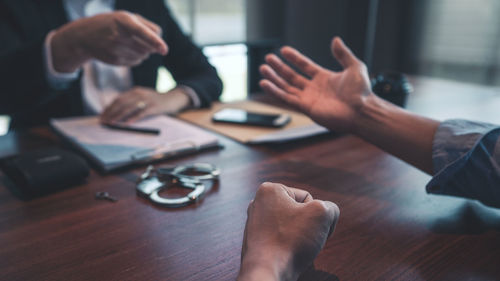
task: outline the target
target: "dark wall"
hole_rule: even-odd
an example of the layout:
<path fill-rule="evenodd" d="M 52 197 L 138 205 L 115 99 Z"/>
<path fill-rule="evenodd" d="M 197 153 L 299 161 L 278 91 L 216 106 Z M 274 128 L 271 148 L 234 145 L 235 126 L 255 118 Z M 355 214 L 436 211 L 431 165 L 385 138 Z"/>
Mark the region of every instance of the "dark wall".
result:
<path fill-rule="evenodd" d="M 269 1 L 259 0 L 246 0 L 247 17 L 246 20 L 247 32 L 246 36 L 248 42 L 256 42 L 262 40 L 280 39 L 283 37 L 285 21 L 285 17 L 287 4 L 288 0 L 273 0 Z"/>
<path fill-rule="evenodd" d="M 369 71 L 373 73 L 389 70 L 410 73 L 414 73 L 416 66 L 417 42 L 419 37 L 418 19 L 422 16 L 424 1 L 413 0 L 278 0 L 248 0 L 247 5 L 247 37 L 250 44 L 256 45 L 256 42 L 267 42 L 267 51 L 273 43 L 276 47 L 286 44 L 296 48 L 324 67 L 337 70 L 339 66 L 332 57 L 330 47 L 331 39 L 335 36 L 341 36 L 347 44 L 360 59 L 364 60 L 368 59 Z M 373 45 L 369 42 L 367 34 L 369 29 L 370 10 L 372 4 L 377 3 L 375 37 Z M 249 60 L 254 60 L 250 81 L 255 81 L 255 66 L 262 62 L 262 53 L 251 51 L 257 55 Z"/>
<path fill-rule="evenodd" d="M 295 47 L 323 66 L 332 69 L 338 69 L 338 65 L 333 58 L 331 53 L 330 46 L 331 41 L 334 36 L 341 36 L 352 49 L 357 56 L 362 57 L 364 52 L 364 41 L 366 34 L 366 26 L 369 0 L 354 0 L 350 1 L 340 0 L 333 0 L 329 1 L 319 0 L 301 1 L 303 0 L 289 0 L 286 18 L 286 27 L 284 39 L 285 43 Z"/>
<path fill-rule="evenodd" d="M 372 71 L 377 72 L 391 70 L 407 73 L 415 73 L 417 69 L 418 64 L 419 42 L 421 35 L 421 19 L 425 17 L 424 13 L 427 1 L 417 0 L 381 0 L 379 4 L 377 18 L 377 25 L 373 55 Z"/>
<path fill-rule="evenodd" d="M 247 37 L 249 42 L 274 39 L 281 43 L 293 46 L 312 58 L 321 65 L 330 68 L 337 68 L 338 66 L 332 58 L 330 47 L 331 38 L 337 35 L 342 37 L 358 56 L 362 57 L 364 52 L 364 41 L 366 34 L 366 29 L 369 0 L 311 0 L 307 1 L 301 0 L 252 0 L 247 2 Z"/>

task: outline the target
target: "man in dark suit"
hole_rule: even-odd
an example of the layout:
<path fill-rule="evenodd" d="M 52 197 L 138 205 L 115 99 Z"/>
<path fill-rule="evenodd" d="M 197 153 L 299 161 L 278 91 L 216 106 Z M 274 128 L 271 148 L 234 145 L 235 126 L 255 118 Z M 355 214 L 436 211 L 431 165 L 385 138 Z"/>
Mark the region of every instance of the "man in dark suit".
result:
<path fill-rule="evenodd" d="M 133 121 L 147 116 L 166 113 L 174 113 L 189 107 L 205 107 L 218 98 L 222 89 L 222 83 L 202 52 L 182 32 L 162 0 L 137 1 L 133 0 L 60 0 L 50 1 L 28 0 L 0 0 L 0 90 L 0 114 L 12 115 L 12 127 L 24 127 L 47 123 L 49 118 L 91 114 L 100 114 L 103 122 Z M 176 87 L 164 95 L 154 91 L 159 66 L 166 66 L 177 83 Z"/>

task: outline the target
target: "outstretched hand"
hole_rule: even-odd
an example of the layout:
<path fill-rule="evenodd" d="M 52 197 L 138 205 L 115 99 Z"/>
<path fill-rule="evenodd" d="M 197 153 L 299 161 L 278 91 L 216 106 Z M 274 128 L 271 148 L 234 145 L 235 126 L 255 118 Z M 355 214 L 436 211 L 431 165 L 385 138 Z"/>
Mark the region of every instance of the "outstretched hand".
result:
<path fill-rule="evenodd" d="M 124 66 L 134 66 L 139 64 L 153 54 L 157 53 L 162 55 L 166 55 L 168 51 L 168 47 L 161 37 L 162 31 L 161 27 L 137 14 L 135 14 L 125 11 L 114 11 L 116 12 L 106 13 L 80 19 L 69 23 L 56 30 L 53 36 L 51 45 L 52 49 L 53 64 L 56 71 L 63 72 L 73 72 L 89 59 L 96 59 L 109 64 Z"/>
<path fill-rule="evenodd" d="M 284 58 L 299 69 L 304 75 L 298 73 L 282 61 L 278 56 L 271 54 L 266 57 L 267 64 L 261 66 L 260 71 L 265 78 L 259 83 L 263 90 L 282 99 L 311 117 L 316 122 L 332 130 L 339 132 L 350 132 L 364 99 L 372 95 L 370 83 L 366 67 L 337 36 L 332 42 L 331 48 L 334 56 L 344 68 L 341 72 L 331 71 L 320 66 L 291 47 L 285 47 L 281 49 L 281 53 Z"/>
<path fill-rule="evenodd" d="M 376 96 L 372 91 L 366 67 L 337 36 L 332 42 L 331 48 L 334 56 L 344 69 L 340 73 L 324 69 L 294 49 L 289 47 L 282 48 L 281 53 L 285 59 L 300 70 L 304 74 L 299 74 L 275 55 L 267 55 L 266 60 L 267 64 L 260 67 L 264 78 L 260 83 L 263 90 L 284 100 L 310 117 L 315 121 L 331 130 L 338 132 L 351 133 L 430 174 L 433 172 L 432 151 L 434 135 L 439 125 L 438 121 L 423 117 L 404 110 Z"/>

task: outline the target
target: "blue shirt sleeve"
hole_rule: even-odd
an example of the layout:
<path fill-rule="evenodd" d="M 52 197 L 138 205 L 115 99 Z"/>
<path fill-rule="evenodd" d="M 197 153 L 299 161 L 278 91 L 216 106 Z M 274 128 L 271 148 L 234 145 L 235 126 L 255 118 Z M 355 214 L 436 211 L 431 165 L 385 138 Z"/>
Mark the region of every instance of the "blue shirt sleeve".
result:
<path fill-rule="evenodd" d="M 457 196 L 478 200 L 487 205 L 500 208 L 500 129 L 497 125 L 461 120 L 448 120 L 441 123 L 435 135 L 433 143 L 433 154 L 434 176 L 427 185 L 427 192 L 436 194 Z"/>

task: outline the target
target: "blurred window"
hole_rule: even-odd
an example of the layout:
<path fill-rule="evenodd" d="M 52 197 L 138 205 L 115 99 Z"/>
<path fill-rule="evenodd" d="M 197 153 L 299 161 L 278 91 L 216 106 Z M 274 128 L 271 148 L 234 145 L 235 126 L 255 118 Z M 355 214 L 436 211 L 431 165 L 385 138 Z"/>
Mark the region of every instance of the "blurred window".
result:
<path fill-rule="evenodd" d="M 224 102 L 245 99 L 247 96 L 247 50 L 246 45 L 242 44 L 246 41 L 246 19 L 245 8 L 246 0 L 170 0 L 165 1 L 181 26 L 185 33 L 191 37 L 193 41 L 202 47 L 205 54 L 211 63 L 217 70 L 224 84 L 224 89 L 221 98 Z M 176 84 L 165 68 L 160 68 L 157 90 L 164 92 Z"/>
<path fill-rule="evenodd" d="M 216 69 L 223 83 L 224 87 L 220 100 L 224 102 L 243 100 L 247 98 L 247 47 L 243 44 L 231 44 L 227 45 L 220 45 L 208 46 L 203 48 L 204 53 L 208 58 L 210 62 Z M 164 67 L 160 67 L 158 74 L 158 79 L 157 90 L 160 92 L 166 92 L 175 86 L 175 82 L 169 72 Z"/>
<path fill-rule="evenodd" d="M 245 41 L 246 28 L 245 21 L 245 0 L 168 0 L 166 2 L 172 10 L 185 32 L 191 35 L 195 42 L 201 45 L 228 43 L 240 43 Z"/>
<path fill-rule="evenodd" d="M 419 57 L 420 65 L 419 73 L 427 75 L 485 84 L 500 84 L 499 74 L 500 60 L 500 19 L 498 15 L 500 11 L 500 0 L 427 0 L 422 26 L 423 30 Z"/>

